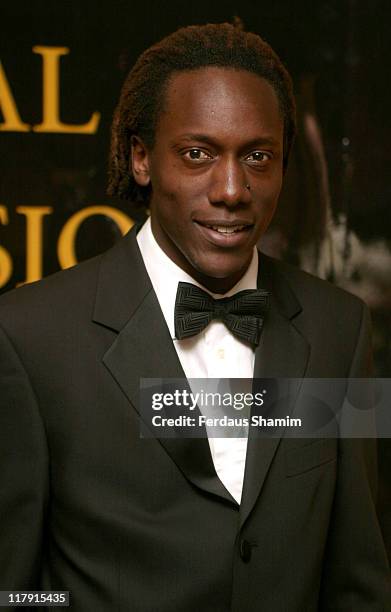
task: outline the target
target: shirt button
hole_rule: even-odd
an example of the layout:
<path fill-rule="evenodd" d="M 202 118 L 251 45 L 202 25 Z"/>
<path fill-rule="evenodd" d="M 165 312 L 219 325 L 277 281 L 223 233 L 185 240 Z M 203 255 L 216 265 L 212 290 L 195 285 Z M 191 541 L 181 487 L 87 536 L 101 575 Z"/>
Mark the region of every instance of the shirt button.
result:
<path fill-rule="evenodd" d="M 219 358 L 220 359 L 224 359 L 225 355 L 225 353 L 224 349 L 221 348 L 217 350 L 217 355 Z"/>
<path fill-rule="evenodd" d="M 250 543 L 246 540 L 242 539 L 240 543 L 240 556 L 242 560 L 246 563 L 250 562 L 252 552 Z"/>

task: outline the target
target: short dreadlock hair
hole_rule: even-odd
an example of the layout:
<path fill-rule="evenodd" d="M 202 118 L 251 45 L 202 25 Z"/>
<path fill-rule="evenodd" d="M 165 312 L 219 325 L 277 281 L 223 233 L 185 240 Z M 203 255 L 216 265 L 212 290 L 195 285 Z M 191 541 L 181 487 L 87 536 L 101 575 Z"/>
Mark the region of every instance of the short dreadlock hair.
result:
<path fill-rule="evenodd" d="M 165 93 L 171 76 L 178 72 L 195 70 L 204 67 L 214 66 L 248 71 L 256 74 L 268 81 L 276 92 L 284 122 L 284 137 L 283 166 L 286 170 L 289 154 L 296 130 L 295 105 L 291 78 L 277 55 L 261 37 L 228 23 L 183 27 L 143 52 L 128 75 L 122 89 L 119 102 L 114 114 L 109 165 L 109 194 L 147 205 L 150 194 L 150 187 L 141 187 L 134 180 L 129 165 L 131 149 L 131 136 L 138 135 L 149 149 L 153 148 L 156 128 L 160 113 L 163 107 Z"/>

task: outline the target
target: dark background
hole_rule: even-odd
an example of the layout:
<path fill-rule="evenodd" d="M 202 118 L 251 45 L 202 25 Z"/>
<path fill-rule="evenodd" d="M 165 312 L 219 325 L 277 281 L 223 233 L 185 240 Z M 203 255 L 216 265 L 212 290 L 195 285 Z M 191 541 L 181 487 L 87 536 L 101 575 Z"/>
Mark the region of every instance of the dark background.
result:
<path fill-rule="evenodd" d="M 267 252 L 286 259 L 361 296 L 370 305 L 374 326 L 374 342 L 377 376 L 391 377 L 391 192 L 389 144 L 391 140 L 391 95 L 389 25 L 391 16 L 390 3 L 385 0 L 341 0 L 327 1 L 291 0 L 262 3 L 254 0 L 193 2 L 145 0 L 141 2 L 72 0 L 66 2 L 38 1 L 24 4 L 1 0 L 0 58 L 21 117 L 32 126 L 42 120 L 42 57 L 32 52 L 33 45 L 69 47 L 70 53 L 60 59 L 61 119 L 68 123 L 84 124 L 95 110 L 101 113 L 99 128 L 94 135 L 0 132 L 0 204 L 8 208 L 8 225 L 0 225 L 0 243 L 12 256 L 14 269 L 11 279 L 0 291 L 9 290 L 26 278 L 26 220 L 15 210 L 17 206 L 53 206 L 53 214 L 46 216 L 43 223 L 43 275 L 59 270 L 56 252 L 57 237 L 66 220 L 83 207 L 107 203 L 136 218 L 130 203 L 109 198 L 105 191 L 111 118 L 124 77 L 141 51 L 178 27 L 191 24 L 228 21 L 239 15 L 246 28 L 262 35 L 278 53 L 293 76 L 298 102 L 299 132 L 276 219 L 260 247 Z M 85 221 L 77 235 L 77 253 L 79 261 L 106 249 L 121 235 L 113 220 L 100 216 Z M 388 494 L 385 479 L 391 465 L 389 442 L 380 441 L 381 507 L 384 532 L 391 541 L 391 520 L 386 508 Z"/>

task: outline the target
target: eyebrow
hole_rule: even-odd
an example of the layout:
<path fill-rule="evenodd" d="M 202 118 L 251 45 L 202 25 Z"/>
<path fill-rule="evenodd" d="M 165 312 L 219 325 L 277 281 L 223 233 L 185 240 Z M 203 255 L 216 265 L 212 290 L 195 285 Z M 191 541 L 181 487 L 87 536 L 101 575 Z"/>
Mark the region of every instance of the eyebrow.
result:
<path fill-rule="evenodd" d="M 202 142 L 215 146 L 219 144 L 214 138 L 206 134 L 198 133 L 188 133 L 180 135 L 175 141 L 170 142 L 173 147 L 177 146 L 177 141 L 186 141 L 191 142 L 195 141 Z M 243 148 L 250 148 L 257 145 L 278 146 L 280 143 L 276 139 L 271 136 L 260 136 L 252 139 L 244 144 Z"/>

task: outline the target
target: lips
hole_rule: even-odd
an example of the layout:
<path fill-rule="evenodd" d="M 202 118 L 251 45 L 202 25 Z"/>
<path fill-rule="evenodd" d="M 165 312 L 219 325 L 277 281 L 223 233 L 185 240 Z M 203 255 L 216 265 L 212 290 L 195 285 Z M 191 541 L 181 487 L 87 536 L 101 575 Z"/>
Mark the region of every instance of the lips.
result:
<path fill-rule="evenodd" d="M 252 221 L 247 219 L 241 218 L 226 220 L 228 219 L 200 219 L 196 218 L 198 219 L 194 219 L 194 222 L 200 225 L 214 229 L 220 228 L 225 229 L 238 229 L 247 228 L 253 225 Z"/>
<path fill-rule="evenodd" d="M 198 226 L 205 238 L 216 246 L 222 247 L 237 247 L 243 244 L 247 241 L 249 232 L 253 226 L 253 224 L 247 220 L 240 219 L 227 221 L 225 220 L 209 219 L 207 220 L 195 220 L 196 225 Z"/>

